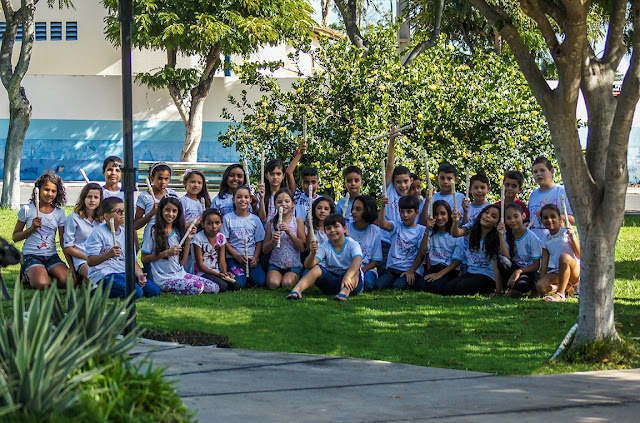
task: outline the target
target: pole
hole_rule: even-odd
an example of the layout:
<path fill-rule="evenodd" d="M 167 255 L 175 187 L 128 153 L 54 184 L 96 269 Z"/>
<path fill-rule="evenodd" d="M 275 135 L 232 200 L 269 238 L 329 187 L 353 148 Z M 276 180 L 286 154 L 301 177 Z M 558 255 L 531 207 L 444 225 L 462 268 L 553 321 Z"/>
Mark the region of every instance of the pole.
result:
<path fill-rule="evenodd" d="M 132 0 L 119 0 L 119 19 L 121 27 L 121 45 L 122 81 L 123 129 L 123 161 L 124 167 L 122 168 L 125 211 L 125 266 L 126 284 L 125 291 L 128 297 L 135 289 L 136 278 L 135 273 L 136 253 L 134 248 L 136 236 L 133 217 L 135 212 L 134 207 L 134 197 L 136 173 L 133 156 L 132 99 L 131 41 L 131 24 L 133 20 L 132 11 Z M 131 296 L 131 309 L 130 314 L 131 322 L 127 327 L 124 333 L 129 333 L 136 328 L 135 313 L 135 296 Z"/>

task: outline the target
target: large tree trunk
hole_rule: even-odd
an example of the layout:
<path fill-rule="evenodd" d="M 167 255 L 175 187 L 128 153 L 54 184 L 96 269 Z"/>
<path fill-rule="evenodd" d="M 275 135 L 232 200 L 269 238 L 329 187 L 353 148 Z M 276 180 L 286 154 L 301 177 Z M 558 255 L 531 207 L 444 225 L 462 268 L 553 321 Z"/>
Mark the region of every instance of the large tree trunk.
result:
<path fill-rule="evenodd" d="M 181 161 L 188 162 L 197 162 L 198 150 L 202 135 L 203 119 L 203 110 L 206 98 L 206 96 L 200 95 L 192 98 L 189 115 L 189 119 L 185 127 L 185 141 L 181 156 Z"/>
<path fill-rule="evenodd" d="M 26 133 L 29 126 L 32 113 L 32 108 L 26 96 L 24 89 L 21 88 L 17 98 L 10 99 L 10 119 L 6 143 L 5 146 L 3 180 L 2 196 L 0 202 L 1 207 L 9 207 L 13 209 L 18 209 L 20 205 L 20 173 L 21 155 Z"/>

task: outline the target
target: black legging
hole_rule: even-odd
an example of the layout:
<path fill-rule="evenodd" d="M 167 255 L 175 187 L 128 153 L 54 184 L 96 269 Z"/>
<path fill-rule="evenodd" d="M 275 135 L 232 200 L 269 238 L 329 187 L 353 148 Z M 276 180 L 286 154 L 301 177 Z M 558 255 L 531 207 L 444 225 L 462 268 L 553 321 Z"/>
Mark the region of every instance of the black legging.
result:
<path fill-rule="evenodd" d="M 443 295 L 474 295 L 478 293 L 484 294 L 485 293 L 491 293 L 495 291 L 495 281 L 491 278 L 485 275 L 469 273 L 466 273 L 461 276 L 451 280 L 444 285 L 442 292 Z"/>
<path fill-rule="evenodd" d="M 502 278 L 504 288 L 508 288 L 507 283 L 509 279 L 515 271 L 521 267 L 505 256 L 499 255 L 498 257 L 497 266 Z M 529 272 L 527 273 L 522 273 L 520 277 L 516 281 L 513 287 L 515 290 L 522 294 L 530 292 L 535 288 L 535 284 L 538 278 L 538 272 Z"/>
<path fill-rule="evenodd" d="M 430 282 L 425 281 L 423 277 L 416 275 L 416 281 L 412 288 L 416 291 L 424 291 L 438 294 L 442 294 L 443 287 L 452 279 L 459 275 L 459 271 L 455 269 L 440 278 Z M 424 276 L 442 271 L 448 265 L 444 264 L 437 264 L 430 267 L 424 271 Z"/>

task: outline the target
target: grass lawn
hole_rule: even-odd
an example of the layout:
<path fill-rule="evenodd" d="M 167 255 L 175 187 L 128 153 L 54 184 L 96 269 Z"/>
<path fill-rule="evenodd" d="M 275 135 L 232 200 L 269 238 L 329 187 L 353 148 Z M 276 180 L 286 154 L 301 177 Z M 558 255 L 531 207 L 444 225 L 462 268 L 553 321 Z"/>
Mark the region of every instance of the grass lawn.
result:
<path fill-rule="evenodd" d="M 344 303 L 335 302 L 314 288 L 304 293 L 302 301 L 285 301 L 286 290 L 249 289 L 215 296 L 183 297 L 164 294 L 158 298 L 141 300 L 137 303 L 138 323 L 141 327 L 163 332 L 191 330 L 226 335 L 236 348 L 288 352 L 335 355 L 504 374 L 532 374 L 629 367 L 629 363 L 606 362 L 595 365 L 576 365 L 559 362 L 548 365 L 547 361 L 576 319 L 578 308 L 577 299 L 563 304 L 546 303 L 538 299 L 520 299 L 477 297 L 442 297 L 424 293 L 386 291 L 362 294 Z M 616 255 L 616 320 L 620 334 L 630 337 L 640 337 L 640 248 L 637 243 L 640 238 L 640 216 L 627 216 L 618 241 Z M 0 236 L 10 240 L 17 212 L 2 210 L 0 214 Z M 13 282 L 19 269 L 15 266 L 4 270 L 5 280 Z M 630 364 L 639 365 L 640 357 Z"/>

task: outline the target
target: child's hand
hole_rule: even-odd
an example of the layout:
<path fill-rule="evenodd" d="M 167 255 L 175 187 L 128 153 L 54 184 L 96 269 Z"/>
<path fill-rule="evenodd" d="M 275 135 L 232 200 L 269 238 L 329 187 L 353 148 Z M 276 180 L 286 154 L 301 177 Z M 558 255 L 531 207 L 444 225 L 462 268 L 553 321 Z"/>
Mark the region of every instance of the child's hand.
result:
<path fill-rule="evenodd" d="M 259 257 L 255 256 L 250 259 L 250 266 L 251 268 L 255 268 L 258 265 Z"/>
<path fill-rule="evenodd" d="M 167 253 L 167 257 L 169 257 L 179 255 L 182 250 L 183 249 L 179 246 L 173 246 L 164 251 L 168 252 Z"/>
<path fill-rule="evenodd" d="M 380 200 L 382 205 L 382 206 L 386 206 L 389 202 L 388 197 L 384 195 L 382 195 Z"/>
<path fill-rule="evenodd" d="M 313 240 L 310 244 L 310 251 L 315 254 L 318 250 L 318 243 L 317 239 L 315 240 Z"/>
<path fill-rule="evenodd" d="M 400 128 L 396 125 L 393 125 L 391 129 L 390 140 L 392 140 L 398 137 L 403 135 L 399 129 Z"/>
<path fill-rule="evenodd" d="M 407 271 L 408 272 L 404 272 L 399 276 L 401 277 L 405 276 L 408 284 L 412 286 L 415 282 L 415 272 L 411 272 Z"/>
<path fill-rule="evenodd" d="M 424 279 L 426 282 L 431 283 L 436 280 L 440 279 L 443 276 L 442 272 L 439 272 L 431 274 L 425 276 Z"/>
<path fill-rule="evenodd" d="M 259 203 L 259 198 L 258 200 L 257 196 L 252 194 L 251 197 L 251 204 L 253 208 L 257 207 Z"/>
<path fill-rule="evenodd" d="M 572 226 L 570 226 L 567 228 L 567 232 L 569 236 L 569 237 L 574 238 L 576 235 L 574 230 Z"/>
<path fill-rule="evenodd" d="M 272 232 L 272 238 L 273 242 L 277 244 L 280 239 L 281 232 L 279 230 Z"/>
<path fill-rule="evenodd" d="M 428 221 L 428 226 L 431 231 L 435 225 L 435 218 L 429 218 Z"/>
<path fill-rule="evenodd" d="M 454 210 L 451 212 L 452 218 L 452 220 L 457 223 L 460 221 L 460 212 L 456 210 Z"/>
<path fill-rule="evenodd" d="M 500 296 L 503 294 L 500 292 L 494 292 L 490 294 L 491 299 L 492 298 L 495 298 Z"/>
<path fill-rule="evenodd" d="M 521 275 L 522 274 L 522 270 L 520 269 L 516 269 L 509 279 L 507 283 L 508 286 L 512 288 L 514 287 L 515 283 Z"/>
<path fill-rule="evenodd" d="M 147 279 L 147 274 L 145 273 L 140 274 L 142 275 L 137 276 L 137 281 L 138 285 L 142 288 L 146 285 Z"/>
<path fill-rule="evenodd" d="M 234 274 L 230 272 L 223 272 L 220 274 L 224 277 L 231 278 L 231 279 L 235 279 L 235 274 Z"/>
<path fill-rule="evenodd" d="M 37 228 L 36 230 L 42 226 L 42 219 L 41 217 L 37 217 L 33 219 L 32 226 Z"/>
<path fill-rule="evenodd" d="M 468 213 L 470 206 L 471 200 L 467 197 L 466 196 L 462 202 L 462 207 L 464 212 L 468 214 Z"/>
<path fill-rule="evenodd" d="M 259 183 L 257 187 L 257 192 L 260 196 L 260 198 L 264 198 L 265 196 L 265 184 L 263 183 Z"/>
<path fill-rule="evenodd" d="M 500 235 L 504 236 L 505 232 L 506 232 L 506 228 L 504 223 L 503 222 L 499 222 L 497 226 L 497 230 Z"/>
<path fill-rule="evenodd" d="M 302 155 L 304 155 L 305 154 L 308 147 L 307 141 L 303 139 L 300 146 L 299 150 L 299 154 Z"/>
<path fill-rule="evenodd" d="M 353 291 L 356 287 L 357 285 L 353 279 L 354 278 L 349 277 L 345 275 L 344 279 L 343 277 L 342 286 L 343 288 L 347 288 L 349 291 Z"/>
<path fill-rule="evenodd" d="M 110 258 L 112 258 L 119 257 L 121 253 L 121 247 L 116 245 L 110 250 L 111 254 Z"/>

